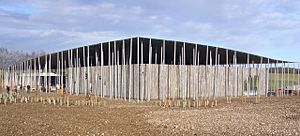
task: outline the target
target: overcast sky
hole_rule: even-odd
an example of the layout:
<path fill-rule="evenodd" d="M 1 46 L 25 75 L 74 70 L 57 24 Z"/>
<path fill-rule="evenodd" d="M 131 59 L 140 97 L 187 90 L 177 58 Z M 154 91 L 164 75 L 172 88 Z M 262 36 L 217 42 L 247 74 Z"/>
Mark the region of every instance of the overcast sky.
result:
<path fill-rule="evenodd" d="M 100 42 L 136 36 L 142 36 L 186 41 L 195 43 L 199 43 L 245 51 L 273 58 L 294 61 L 300 61 L 300 1 L 296 0 L 190 0 L 98 0 L 51 1 L 43 0 L 0 0 L 0 47 L 5 47 L 11 50 L 22 50 L 27 52 L 34 51 L 41 51 L 52 52 Z"/>

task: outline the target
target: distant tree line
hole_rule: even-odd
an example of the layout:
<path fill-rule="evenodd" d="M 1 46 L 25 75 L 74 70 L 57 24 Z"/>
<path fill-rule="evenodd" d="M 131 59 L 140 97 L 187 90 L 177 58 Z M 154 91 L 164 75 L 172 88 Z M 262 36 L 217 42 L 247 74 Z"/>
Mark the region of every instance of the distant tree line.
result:
<path fill-rule="evenodd" d="M 8 68 L 10 66 L 14 64 L 17 64 L 29 59 L 34 58 L 40 55 L 44 55 L 46 53 L 44 52 L 31 52 L 31 53 L 19 51 L 11 51 L 5 48 L 0 48 L 0 68 L 5 69 L 3 68 Z"/>

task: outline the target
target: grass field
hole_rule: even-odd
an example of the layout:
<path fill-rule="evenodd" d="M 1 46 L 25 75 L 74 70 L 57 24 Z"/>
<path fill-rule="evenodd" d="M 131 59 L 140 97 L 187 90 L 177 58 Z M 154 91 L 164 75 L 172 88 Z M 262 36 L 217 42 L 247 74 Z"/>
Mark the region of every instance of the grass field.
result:
<path fill-rule="evenodd" d="M 276 73 L 270 73 L 269 78 L 270 80 L 269 81 L 270 85 L 269 83 L 269 89 L 274 89 L 275 85 L 276 87 L 277 88 L 281 88 L 282 84 L 282 81 L 285 82 L 285 86 L 299 85 L 297 84 L 299 84 L 298 79 L 298 74 L 288 74 L 286 73 L 282 79 L 282 74 L 280 73 L 274 74 Z"/>

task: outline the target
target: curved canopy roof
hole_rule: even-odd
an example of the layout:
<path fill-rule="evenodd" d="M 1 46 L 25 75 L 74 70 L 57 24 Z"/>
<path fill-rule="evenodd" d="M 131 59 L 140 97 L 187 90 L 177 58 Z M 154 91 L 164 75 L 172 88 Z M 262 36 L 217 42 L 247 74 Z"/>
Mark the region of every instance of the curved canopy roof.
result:
<path fill-rule="evenodd" d="M 57 62 L 61 62 L 62 58 L 65 66 L 67 67 L 71 64 L 68 62 L 73 62 L 73 66 L 78 59 L 78 64 L 82 66 L 87 66 L 88 58 L 91 66 L 100 65 L 102 59 L 103 61 L 103 65 L 108 65 L 110 59 L 112 64 L 128 64 L 130 55 L 130 45 L 132 45 L 132 64 L 139 64 L 137 63 L 149 64 L 150 59 L 152 64 L 173 64 L 177 65 L 181 64 L 186 65 L 203 65 L 212 63 L 212 65 L 218 64 L 222 65 L 231 64 L 256 64 L 279 63 L 294 63 L 288 61 L 278 60 L 254 54 L 230 49 L 223 48 L 200 44 L 180 41 L 159 39 L 154 38 L 139 37 L 135 37 L 118 40 L 105 42 L 81 47 L 62 51 L 49 54 L 39 57 L 41 66 L 42 68 L 46 63 L 46 59 L 49 66 L 51 57 L 51 68 L 57 68 Z M 37 65 L 38 65 L 38 57 L 30 60 Z M 103 60 L 101 57 L 101 46 L 103 53 Z M 185 62 L 183 62 L 183 56 L 185 56 Z M 149 56 L 150 47 L 152 52 Z M 236 61 L 233 61 L 235 57 Z M 113 62 L 112 60 L 116 58 Z M 89 54 L 89 57 L 86 56 Z M 98 63 L 95 61 L 98 60 Z"/>

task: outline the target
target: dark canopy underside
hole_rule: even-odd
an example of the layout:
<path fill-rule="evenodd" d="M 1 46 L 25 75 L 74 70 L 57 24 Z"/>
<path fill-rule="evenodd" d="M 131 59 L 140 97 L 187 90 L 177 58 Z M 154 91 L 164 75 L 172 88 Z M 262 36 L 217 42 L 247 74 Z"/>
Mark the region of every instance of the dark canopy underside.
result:
<path fill-rule="evenodd" d="M 213 65 L 218 64 L 223 65 L 230 64 L 234 64 L 234 58 L 236 58 L 236 64 L 254 64 L 281 63 L 291 63 L 291 62 L 273 59 L 239 51 L 211 46 L 185 42 L 179 41 L 156 39 L 151 38 L 135 37 L 136 38 L 131 38 L 107 42 L 77 48 L 54 53 L 48 54 L 44 56 L 40 56 L 40 64 L 42 68 L 44 67 L 46 62 L 48 62 L 47 65 L 50 66 L 50 55 L 51 57 L 51 68 L 56 70 L 58 62 L 64 62 L 64 67 L 68 67 L 77 63 L 81 66 L 87 66 L 88 58 L 89 58 L 89 66 L 96 66 L 96 58 L 98 58 L 98 65 L 100 65 L 102 59 L 104 65 L 113 65 L 117 64 L 124 65 L 129 64 L 130 58 L 130 45 L 132 45 L 132 64 L 149 64 L 149 57 L 151 57 L 151 64 L 188 65 L 200 65 L 211 64 Z M 31 60 L 33 65 L 35 63 L 38 67 L 38 57 Z M 103 60 L 101 57 L 101 45 L 103 48 Z M 150 48 L 150 40 L 151 42 L 152 52 L 149 56 Z M 89 57 L 87 56 L 89 52 Z"/>

